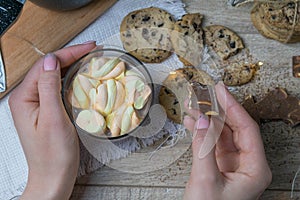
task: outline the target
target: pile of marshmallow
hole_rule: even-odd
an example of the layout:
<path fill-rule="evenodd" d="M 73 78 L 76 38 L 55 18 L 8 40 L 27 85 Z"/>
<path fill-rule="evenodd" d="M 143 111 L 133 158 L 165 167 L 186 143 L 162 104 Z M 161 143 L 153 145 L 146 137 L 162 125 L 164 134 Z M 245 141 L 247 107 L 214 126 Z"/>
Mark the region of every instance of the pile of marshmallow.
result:
<path fill-rule="evenodd" d="M 142 120 L 143 116 L 139 116 L 139 111 L 143 109 L 149 100 L 152 90 L 146 82 L 144 76 L 135 69 L 129 69 L 126 63 L 118 58 L 93 57 L 90 62 L 83 66 L 84 70 L 76 75 L 73 81 L 71 91 L 68 98 L 73 108 L 78 111 L 78 115 L 74 116 L 76 124 L 85 131 L 96 136 L 104 136 L 115 137 L 126 134 L 136 128 Z"/>

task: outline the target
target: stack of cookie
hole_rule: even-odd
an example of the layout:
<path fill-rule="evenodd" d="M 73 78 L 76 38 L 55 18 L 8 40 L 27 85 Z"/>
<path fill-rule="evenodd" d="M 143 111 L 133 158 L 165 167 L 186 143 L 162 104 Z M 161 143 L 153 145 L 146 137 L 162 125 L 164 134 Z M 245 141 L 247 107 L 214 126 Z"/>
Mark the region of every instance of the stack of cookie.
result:
<path fill-rule="evenodd" d="M 255 4 L 251 12 L 251 18 L 254 25 L 260 33 L 264 36 L 268 38 L 274 39 L 284 43 L 289 43 L 300 42 L 300 1 L 277 1 L 259 2 Z"/>
<path fill-rule="evenodd" d="M 160 63 L 169 57 L 173 51 L 175 52 L 183 63 L 188 66 L 193 66 L 198 65 L 201 61 L 203 49 L 203 31 L 201 27 L 202 15 L 198 14 L 188 14 L 183 16 L 181 20 L 175 21 L 172 15 L 162 9 L 151 7 L 129 13 L 122 21 L 120 29 L 122 42 L 125 50 L 144 62 L 151 63 Z"/>
<path fill-rule="evenodd" d="M 242 40 L 236 33 L 226 27 L 218 25 L 214 25 L 208 26 L 202 29 L 202 23 L 203 15 L 196 13 L 183 15 L 181 19 L 175 21 L 172 15 L 159 8 L 152 7 L 134 11 L 125 16 L 121 24 L 120 30 L 121 39 L 124 49 L 142 61 L 149 63 L 159 63 L 165 60 L 174 52 L 185 67 L 171 72 L 164 82 L 159 95 L 160 104 L 164 106 L 168 117 L 177 123 L 181 123 L 184 115 L 186 107 L 185 103 L 187 99 L 197 104 L 196 106 L 200 106 L 203 113 L 210 113 L 211 102 L 209 92 L 206 86 L 214 84 L 212 78 L 205 72 L 198 68 L 202 62 L 204 49 L 205 44 L 216 53 L 221 60 L 226 60 L 235 55 L 244 47 Z M 225 84 L 233 86 L 245 84 L 251 80 L 254 74 L 253 68 L 245 65 L 232 65 L 225 69 L 224 80 Z"/>
<path fill-rule="evenodd" d="M 201 23 L 203 17 L 201 14 L 197 13 L 183 15 L 181 19 L 175 21 L 171 14 L 160 8 L 152 7 L 134 11 L 125 16 L 120 26 L 121 38 L 124 48 L 124 49 L 144 62 L 151 63 L 159 63 L 168 58 L 174 51 L 185 66 L 197 66 L 201 63 L 204 46 L 204 42 L 214 50 L 219 55 L 221 59 L 225 60 L 238 53 L 239 50 L 244 48 L 243 42 L 238 35 L 231 30 L 223 26 L 215 25 L 205 27 L 203 32 Z"/>

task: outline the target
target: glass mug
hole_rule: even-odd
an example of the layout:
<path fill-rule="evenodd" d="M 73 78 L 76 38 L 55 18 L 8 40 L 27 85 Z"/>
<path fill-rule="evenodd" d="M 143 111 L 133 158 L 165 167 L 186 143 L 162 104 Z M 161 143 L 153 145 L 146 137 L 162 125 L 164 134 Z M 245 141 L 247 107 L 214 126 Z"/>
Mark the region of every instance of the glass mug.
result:
<path fill-rule="evenodd" d="M 72 10 L 73 9 L 79 8 L 91 2 L 93 0 L 29 0 L 32 2 L 37 5 L 48 9 L 60 11 Z"/>

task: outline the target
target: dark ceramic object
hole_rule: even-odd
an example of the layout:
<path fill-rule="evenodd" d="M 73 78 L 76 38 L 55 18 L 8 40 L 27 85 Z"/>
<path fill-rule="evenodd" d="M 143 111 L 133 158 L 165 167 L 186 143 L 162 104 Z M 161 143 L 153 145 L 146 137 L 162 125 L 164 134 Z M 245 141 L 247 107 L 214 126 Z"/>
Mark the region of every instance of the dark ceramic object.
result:
<path fill-rule="evenodd" d="M 60 11 L 72 10 L 78 8 L 79 8 L 86 5 L 92 1 L 94 0 L 29 0 L 38 6 L 53 10 Z"/>

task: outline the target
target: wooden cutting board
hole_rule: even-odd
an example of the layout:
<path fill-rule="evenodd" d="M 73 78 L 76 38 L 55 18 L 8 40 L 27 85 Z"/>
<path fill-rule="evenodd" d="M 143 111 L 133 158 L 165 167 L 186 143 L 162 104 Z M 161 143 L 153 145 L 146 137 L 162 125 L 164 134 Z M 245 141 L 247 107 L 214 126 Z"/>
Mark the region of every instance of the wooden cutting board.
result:
<path fill-rule="evenodd" d="M 1 48 L 3 59 L 5 63 L 7 86 L 7 91 L 4 93 L 0 93 L 0 99 L 4 96 L 22 80 L 27 72 L 37 59 L 41 57 L 40 51 L 46 53 L 59 49 L 67 43 L 114 4 L 118 0 L 96 0 L 84 7 L 76 10 L 71 11 L 59 12 L 49 10 L 39 7 L 28 1 L 26 2 L 21 15 L 17 22 L 1 37 Z"/>

